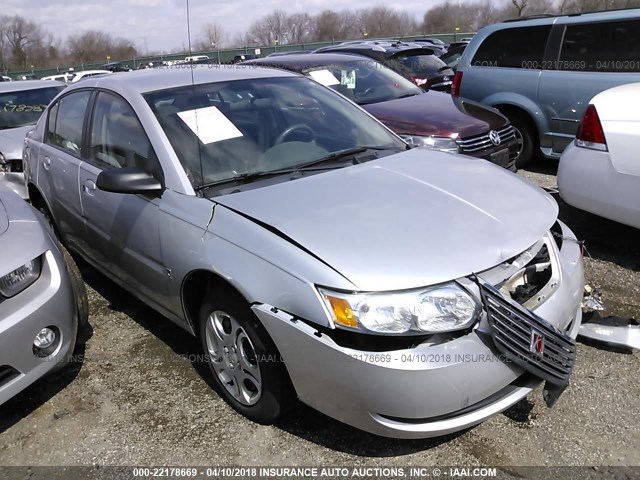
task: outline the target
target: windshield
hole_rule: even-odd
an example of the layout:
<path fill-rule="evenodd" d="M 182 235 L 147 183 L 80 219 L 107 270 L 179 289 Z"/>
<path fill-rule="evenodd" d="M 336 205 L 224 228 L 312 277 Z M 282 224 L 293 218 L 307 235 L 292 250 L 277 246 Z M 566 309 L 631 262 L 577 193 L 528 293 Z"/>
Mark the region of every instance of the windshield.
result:
<path fill-rule="evenodd" d="M 62 90 L 66 87 L 62 86 L 52 86 L 43 88 L 6 92 L 0 93 L 0 130 L 35 124 L 52 99 Z"/>
<path fill-rule="evenodd" d="M 258 172 L 269 172 L 306 165 L 345 150 L 361 147 L 370 147 L 374 149 L 405 149 L 406 145 L 383 126 L 340 96 L 318 84 L 302 77 L 262 78 L 179 87 L 145 94 L 145 98 L 156 116 L 192 183 L 196 188 Z"/>
<path fill-rule="evenodd" d="M 432 55 L 404 55 L 400 54 L 393 58 L 406 68 L 412 73 L 417 76 L 426 77 L 437 75 L 446 64 L 436 56 Z"/>
<path fill-rule="evenodd" d="M 425 92 L 408 80 L 377 62 L 363 59 L 355 61 L 317 67 L 305 73 L 319 82 L 339 92 L 351 100 L 360 105 L 382 102 L 421 94 Z"/>

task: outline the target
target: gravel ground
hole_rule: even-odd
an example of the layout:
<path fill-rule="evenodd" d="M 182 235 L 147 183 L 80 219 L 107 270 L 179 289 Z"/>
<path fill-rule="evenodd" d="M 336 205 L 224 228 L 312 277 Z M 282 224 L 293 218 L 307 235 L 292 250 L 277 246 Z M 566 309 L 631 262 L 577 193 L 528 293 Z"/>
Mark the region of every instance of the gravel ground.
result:
<path fill-rule="evenodd" d="M 640 394 L 640 354 L 584 343 L 578 345 L 579 359 L 570 386 L 553 409 L 546 409 L 539 390 L 508 411 L 468 431 L 446 438 L 416 441 L 402 441 L 376 437 L 348 427 L 303 406 L 275 426 L 257 426 L 234 412 L 211 390 L 209 372 L 201 365 L 190 363 L 188 356 L 199 352 L 198 342 L 86 265 L 81 267 L 89 289 L 92 332 L 79 354 L 83 361 L 56 375 L 44 379 L 0 407 L 0 465 L 285 465 L 470 465 L 514 466 L 528 465 L 640 465 L 640 410 L 637 405 Z M 587 282 L 602 289 L 608 314 L 640 317 L 640 232 L 570 208 L 561 203 L 561 218 L 585 241 L 591 257 L 585 260 Z M 548 162 L 520 174 L 542 186 L 555 188 L 555 165 Z"/>

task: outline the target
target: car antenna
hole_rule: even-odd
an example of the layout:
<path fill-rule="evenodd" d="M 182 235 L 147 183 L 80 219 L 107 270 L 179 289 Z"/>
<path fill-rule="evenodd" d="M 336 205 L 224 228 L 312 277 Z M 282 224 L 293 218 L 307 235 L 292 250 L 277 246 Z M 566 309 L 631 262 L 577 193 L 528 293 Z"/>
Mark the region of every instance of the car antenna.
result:
<path fill-rule="evenodd" d="M 195 105 L 198 105 L 195 101 L 196 96 L 194 74 L 194 68 L 197 66 L 191 61 L 192 53 L 192 49 L 190 27 L 190 11 L 189 0 L 186 0 L 187 27 L 188 41 L 188 59 L 189 57 L 188 67 L 190 71 L 191 77 L 192 95 Z M 199 158 L 200 170 L 200 179 L 204 182 L 204 171 L 202 161 L 202 152 L 198 141 L 199 135 L 198 114 L 196 106 L 194 114 L 195 114 L 196 133 L 197 132 L 195 140 Z"/>

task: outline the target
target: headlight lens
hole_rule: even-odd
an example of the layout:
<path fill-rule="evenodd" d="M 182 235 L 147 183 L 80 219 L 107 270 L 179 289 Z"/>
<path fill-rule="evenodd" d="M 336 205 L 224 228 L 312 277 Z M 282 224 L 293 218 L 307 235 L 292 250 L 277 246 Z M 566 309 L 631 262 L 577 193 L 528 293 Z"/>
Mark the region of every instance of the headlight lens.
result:
<path fill-rule="evenodd" d="M 11 298 L 24 290 L 34 283 L 39 278 L 41 270 L 41 262 L 40 258 L 37 258 L 6 275 L 0 277 L 0 294 L 6 298 Z"/>
<path fill-rule="evenodd" d="M 342 293 L 318 288 L 335 325 L 340 327 L 368 332 L 392 334 L 411 333 L 434 333 L 445 332 L 467 328 L 475 322 L 481 309 L 478 302 L 467 292 L 455 283 L 449 283 L 440 286 L 399 293 Z"/>
<path fill-rule="evenodd" d="M 400 135 L 408 144 L 415 146 L 430 148 L 450 153 L 459 153 L 459 147 L 455 140 L 450 137 L 428 136 L 429 137 L 422 136 Z"/>

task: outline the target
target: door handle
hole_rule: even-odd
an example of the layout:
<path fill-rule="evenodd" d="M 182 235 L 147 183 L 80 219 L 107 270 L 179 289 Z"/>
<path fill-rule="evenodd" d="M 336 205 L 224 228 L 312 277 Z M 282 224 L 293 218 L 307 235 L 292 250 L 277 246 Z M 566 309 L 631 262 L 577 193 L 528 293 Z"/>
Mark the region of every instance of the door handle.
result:
<path fill-rule="evenodd" d="M 93 195 L 96 189 L 96 183 L 91 180 L 86 180 L 84 184 L 83 185 L 83 191 L 89 195 Z"/>
<path fill-rule="evenodd" d="M 43 166 L 45 170 L 49 170 L 50 168 L 51 163 L 51 159 L 50 158 L 45 156 L 43 159 Z"/>

